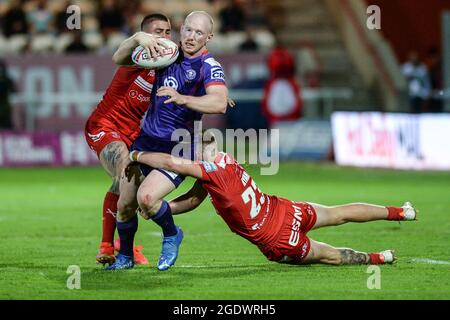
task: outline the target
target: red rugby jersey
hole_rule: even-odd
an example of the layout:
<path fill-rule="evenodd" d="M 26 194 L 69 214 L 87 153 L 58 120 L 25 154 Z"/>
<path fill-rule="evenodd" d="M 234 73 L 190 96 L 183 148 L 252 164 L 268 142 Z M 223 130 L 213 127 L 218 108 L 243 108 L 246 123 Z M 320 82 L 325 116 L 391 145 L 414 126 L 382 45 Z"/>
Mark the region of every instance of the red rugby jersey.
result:
<path fill-rule="evenodd" d="M 226 153 L 220 153 L 216 158 L 214 162 L 207 162 L 203 161 L 199 164 L 202 170 L 202 184 L 204 188 L 209 194 L 211 201 L 217 212 L 224 220 L 232 231 L 240 235 L 256 245 L 265 245 L 276 240 L 284 218 L 284 214 L 276 214 L 277 205 L 279 201 L 277 197 L 265 194 L 258 188 L 255 182 L 239 163 Z"/>
<path fill-rule="evenodd" d="M 155 74 L 154 70 L 132 67 L 119 67 L 114 76 L 102 99 L 93 113 L 92 117 L 99 118 L 106 118 L 116 123 L 119 128 L 127 129 L 125 133 L 132 131 L 139 131 L 142 118 L 150 105 L 150 97 L 155 79 Z"/>

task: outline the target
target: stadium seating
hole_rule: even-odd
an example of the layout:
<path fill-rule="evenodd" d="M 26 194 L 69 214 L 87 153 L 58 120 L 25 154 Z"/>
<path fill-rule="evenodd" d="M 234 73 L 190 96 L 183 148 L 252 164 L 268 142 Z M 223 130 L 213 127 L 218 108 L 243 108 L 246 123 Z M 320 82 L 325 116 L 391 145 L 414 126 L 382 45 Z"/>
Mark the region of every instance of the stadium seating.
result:
<path fill-rule="evenodd" d="M 40 34 L 33 36 L 31 39 L 31 44 L 30 42 L 32 52 L 37 54 L 51 52 L 49 51 L 53 51 L 55 42 L 56 42 L 56 37 L 52 34 Z"/>
<path fill-rule="evenodd" d="M 173 27 L 178 29 L 187 13 L 196 10 L 205 10 L 213 16 L 215 23 L 215 41 L 211 43 L 210 50 L 214 53 L 235 53 L 239 51 L 239 46 L 245 38 L 245 34 L 241 32 L 230 32 L 226 34 L 219 34 L 221 22 L 217 14 L 226 2 L 201 0 L 172 0 L 152 1 L 142 0 L 140 11 L 135 13 L 134 17 L 128 17 L 127 26 L 135 30 L 139 27 L 139 22 L 146 13 L 153 12 L 163 12 L 171 18 Z M 48 0 L 46 8 L 55 17 L 58 12 L 63 12 L 69 4 L 78 5 L 82 13 L 81 23 L 83 35 L 83 41 L 92 52 L 102 52 L 114 50 L 122 40 L 129 36 L 130 30 L 125 27 L 117 33 L 108 34 L 106 40 L 99 27 L 97 1 L 79 0 L 68 1 Z M 8 39 L 2 36 L 0 40 L 0 55 L 29 51 L 35 54 L 43 54 L 53 52 L 62 53 L 73 39 L 65 32 L 59 32 L 50 26 L 47 33 L 37 35 L 32 33 L 25 35 L 16 35 Z M 272 33 L 267 29 L 255 30 L 255 40 L 262 52 L 266 52 L 274 46 L 275 39 Z M 26 2 L 23 8 L 26 14 L 36 10 L 37 1 L 30 0 Z M 8 1 L 0 1 L 0 18 L 8 9 Z"/>
<path fill-rule="evenodd" d="M 14 35 L 7 39 L 6 47 L 6 51 L 11 54 L 22 52 L 26 47 L 28 43 L 28 37 L 25 35 L 21 35 L 17 34 L 19 35 Z"/>

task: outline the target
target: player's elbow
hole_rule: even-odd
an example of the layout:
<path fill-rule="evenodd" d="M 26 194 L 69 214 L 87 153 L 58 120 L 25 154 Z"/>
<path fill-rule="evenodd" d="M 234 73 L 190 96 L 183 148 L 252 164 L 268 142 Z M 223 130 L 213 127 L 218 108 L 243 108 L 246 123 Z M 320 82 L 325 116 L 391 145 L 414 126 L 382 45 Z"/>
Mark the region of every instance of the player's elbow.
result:
<path fill-rule="evenodd" d="M 120 61 L 119 62 L 118 51 L 117 51 L 112 55 L 112 59 L 113 63 L 117 64 L 118 65 Z"/>
<path fill-rule="evenodd" d="M 121 66 L 128 66 L 133 65 L 133 64 L 130 57 L 128 56 L 124 56 L 124 54 L 119 52 L 121 51 L 119 50 L 118 50 L 113 54 L 112 59 L 112 60 L 116 65 Z"/>
<path fill-rule="evenodd" d="M 217 114 L 225 114 L 227 109 L 227 105 L 228 103 L 226 99 L 224 100 L 226 101 L 219 101 L 221 102 L 217 104 L 217 111 L 216 109 Z"/>
<path fill-rule="evenodd" d="M 120 66 L 124 64 L 122 60 L 121 60 L 119 55 L 117 53 L 117 52 L 113 54 L 112 59 L 113 63 L 119 66 Z"/>
<path fill-rule="evenodd" d="M 227 108 L 226 104 L 224 107 L 220 108 L 218 114 L 225 114 L 227 109 Z"/>

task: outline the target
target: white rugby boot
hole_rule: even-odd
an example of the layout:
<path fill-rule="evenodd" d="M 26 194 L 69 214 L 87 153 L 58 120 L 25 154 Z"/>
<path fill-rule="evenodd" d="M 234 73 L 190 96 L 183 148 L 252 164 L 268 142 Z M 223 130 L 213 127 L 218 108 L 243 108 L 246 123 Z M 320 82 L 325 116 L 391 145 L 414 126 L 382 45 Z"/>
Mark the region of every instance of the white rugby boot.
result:
<path fill-rule="evenodd" d="M 379 253 L 380 257 L 383 261 L 384 264 L 391 264 L 397 261 L 397 257 L 394 250 L 386 250 Z"/>
<path fill-rule="evenodd" d="M 410 221 L 417 220 L 417 214 L 418 212 L 413 206 L 410 202 L 405 202 L 403 206 L 402 205 L 403 211 L 400 215 L 404 218 L 401 220 L 406 221 Z"/>

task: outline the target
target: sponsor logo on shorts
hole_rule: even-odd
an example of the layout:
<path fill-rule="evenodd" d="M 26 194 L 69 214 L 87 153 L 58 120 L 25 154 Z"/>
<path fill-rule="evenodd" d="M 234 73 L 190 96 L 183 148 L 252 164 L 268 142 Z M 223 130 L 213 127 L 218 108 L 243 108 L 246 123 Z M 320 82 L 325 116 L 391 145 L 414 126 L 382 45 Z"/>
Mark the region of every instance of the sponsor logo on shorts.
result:
<path fill-rule="evenodd" d="M 300 239 L 300 232 L 302 217 L 302 213 L 301 208 L 294 205 L 293 204 L 294 213 L 294 217 L 292 222 L 290 238 L 289 239 L 289 244 L 294 247 L 297 245 Z"/>
<path fill-rule="evenodd" d="M 89 138 L 94 142 L 97 142 L 102 139 L 105 134 L 105 132 L 103 131 L 99 132 L 101 133 L 95 134 L 96 135 L 90 134 L 88 133 Z"/>
<path fill-rule="evenodd" d="M 300 259 L 304 259 L 306 256 L 308 247 L 308 243 L 306 241 L 305 244 L 302 246 Z"/>

